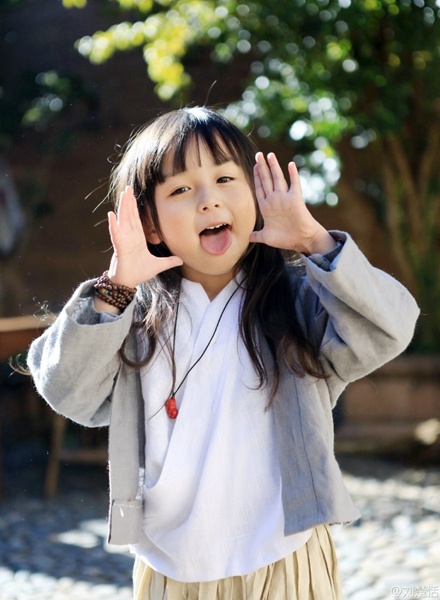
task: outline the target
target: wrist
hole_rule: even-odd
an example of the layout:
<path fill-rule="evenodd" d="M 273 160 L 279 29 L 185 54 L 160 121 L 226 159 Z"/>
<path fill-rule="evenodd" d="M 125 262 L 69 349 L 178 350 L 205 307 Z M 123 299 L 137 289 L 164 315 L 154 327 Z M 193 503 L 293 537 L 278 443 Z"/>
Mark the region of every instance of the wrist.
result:
<path fill-rule="evenodd" d="M 133 281 L 133 269 L 128 266 L 115 255 L 117 254 L 113 254 L 110 264 L 107 271 L 105 273 L 110 281 L 113 285 L 123 286 L 134 289 L 138 285 L 142 282 Z"/>
<path fill-rule="evenodd" d="M 114 283 L 109 277 L 107 270 L 99 277 L 94 285 L 94 293 L 96 301 L 100 300 L 102 302 L 116 308 L 121 312 L 128 306 L 134 298 L 136 293 L 136 287 L 128 286 Z"/>
<path fill-rule="evenodd" d="M 314 254 L 325 254 L 331 251 L 336 248 L 337 244 L 336 240 L 331 235 L 326 229 L 322 227 L 306 241 L 303 245 L 302 249 L 298 249 L 299 252 L 307 256 Z"/>
<path fill-rule="evenodd" d="M 130 277 L 128 277 L 119 273 L 113 273 L 110 269 L 106 272 L 108 278 L 110 282 L 117 286 L 128 287 L 126 288 L 135 289 L 138 284 L 133 282 Z"/>
<path fill-rule="evenodd" d="M 94 295 L 93 302 L 94 308 L 96 312 L 101 313 L 101 312 L 119 315 L 121 311 L 119 308 L 108 303 L 103 300 L 96 295 Z"/>

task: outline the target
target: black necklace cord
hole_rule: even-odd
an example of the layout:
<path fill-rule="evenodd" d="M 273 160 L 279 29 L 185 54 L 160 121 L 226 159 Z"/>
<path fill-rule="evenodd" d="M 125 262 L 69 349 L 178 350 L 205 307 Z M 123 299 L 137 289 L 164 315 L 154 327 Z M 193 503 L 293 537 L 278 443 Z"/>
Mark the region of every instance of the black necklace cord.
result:
<path fill-rule="evenodd" d="M 239 289 L 243 289 L 241 283 L 239 283 L 225 304 L 218 319 L 213 332 L 208 342 L 200 356 L 197 359 L 190 367 L 187 371 L 177 388 L 171 391 L 170 395 L 163 405 L 166 409 L 168 415 L 170 419 L 176 419 L 179 411 L 178 410 L 175 396 L 191 372 L 201 360 L 207 351 L 217 331 L 225 311 L 232 299 Z M 174 323 L 172 353 L 172 362 L 174 366 L 173 375 L 173 386 L 175 379 L 175 352 L 176 338 L 179 304 L 178 302 L 176 309 L 176 314 Z"/>
<path fill-rule="evenodd" d="M 222 318 L 225 312 L 227 307 L 236 293 L 240 287 L 238 286 L 229 298 L 222 310 L 214 330 L 209 340 L 202 353 L 198 358 L 188 370 L 182 380 L 178 386 L 171 394 L 171 396 L 175 396 L 191 372 L 194 368 L 201 360 L 208 349 L 217 331 L 220 324 Z M 177 325 L 178 306 L 176 312 L 176 317 L 174 326 L 173 347 L 173 355 L 174 357 L 175 345 L 175 341 Z"/>

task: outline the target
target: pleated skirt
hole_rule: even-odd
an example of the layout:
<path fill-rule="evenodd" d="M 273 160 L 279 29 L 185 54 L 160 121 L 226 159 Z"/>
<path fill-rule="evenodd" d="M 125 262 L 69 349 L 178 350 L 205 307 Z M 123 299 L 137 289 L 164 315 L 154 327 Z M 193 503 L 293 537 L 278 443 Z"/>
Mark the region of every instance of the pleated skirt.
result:
<path fill-rule="evenodd" d="M 295 552 L 287 557 L 244 576 L 235 576 L 214 581 L 195 583 L 183 583 L 161 575 L 149 567 L 140 559 L 136 557 L 133 574 L 134 600 L 342 600 L 341 588 L 338 565 L 333 542 L 327 525 L 318 525 L 307 543 Z"/>

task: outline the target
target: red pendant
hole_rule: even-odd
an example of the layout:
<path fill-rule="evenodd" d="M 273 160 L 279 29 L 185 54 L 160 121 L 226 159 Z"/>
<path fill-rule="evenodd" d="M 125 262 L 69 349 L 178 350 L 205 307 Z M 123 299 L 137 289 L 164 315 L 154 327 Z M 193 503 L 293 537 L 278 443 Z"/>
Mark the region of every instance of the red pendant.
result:
<path fill-rule="evenodd" d="M 176 418 L 178 414 L 178 410 L 176 404 L 176 400 L 174 397 L 170 397 L 165 403 L 165 406 L 167 414 L 170 419 L 176 419 Z"/>

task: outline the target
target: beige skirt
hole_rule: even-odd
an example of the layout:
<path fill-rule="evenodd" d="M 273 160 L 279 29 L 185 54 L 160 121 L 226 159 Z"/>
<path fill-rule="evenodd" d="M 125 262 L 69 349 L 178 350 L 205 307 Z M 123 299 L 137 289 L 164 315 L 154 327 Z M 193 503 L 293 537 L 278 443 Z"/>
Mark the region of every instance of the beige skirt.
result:
<path fill-rule="evenodd" d="M 161 575 L 143 563 L 141 559 L 136 558 L 133 574 L 134 592 L 134 600 L 341 600 L 342 598 L 337 560 L 332 539 L 327 524 L 316 527 L 307 543 L 291 555 L 281 560 L 259 569 L 245 576 L 235 576 L 214 581 L 197 583 L 182 583 Z"/>

